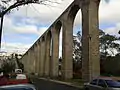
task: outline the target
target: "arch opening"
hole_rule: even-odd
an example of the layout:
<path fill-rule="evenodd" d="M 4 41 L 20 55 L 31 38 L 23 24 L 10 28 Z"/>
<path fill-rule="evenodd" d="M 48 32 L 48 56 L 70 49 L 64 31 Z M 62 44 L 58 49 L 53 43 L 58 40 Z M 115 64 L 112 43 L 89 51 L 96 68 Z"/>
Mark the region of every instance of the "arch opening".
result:
<path fill-rule="evenodd" d="M 49 77 L 50 75 L 52 65 L 51 61 L 51 57 L 52 53 L 51 54 L 52 46 L 52 35 L 50 30 L 49 30 L 46 35 L 46 48 L 45 53 L 46 51 L 45 58 L 45 62 L 44 66 L 45 68 L 44 72 L 45 76 Z"/>
<path fill-rule="evenodd" d="M 73 21 L 74 20 L 76 15 L 79 10 L 80 9 L 78 5 L 74 5 L 71 9 L 68 15 L 68 19 L 69 19 Z"/>
<path fill-rule="evenodd" d="M 61 69 L 62 63 L 62 25 L 61 21 L 58 21 L 55 26 L 56 33 L 58 38 L 58 77 L 61 77 L 62 75 Z"/>
<path fill-rule="evenodd" d="M 73 78 L 82 78 L 82 71 L 81 73 L 82 65 L 82 41 L 81 43 L 82 35 L 82 17 L 81 10 L 78 5 L 74 5 L 71 9 L 68 15 L 68 19 L 72 22 L 73 26 L 73 30 L 72 28 L 73 32 L 73 57 L 72 55 L 73 62 L 72 60 L 73 64 Z"/>

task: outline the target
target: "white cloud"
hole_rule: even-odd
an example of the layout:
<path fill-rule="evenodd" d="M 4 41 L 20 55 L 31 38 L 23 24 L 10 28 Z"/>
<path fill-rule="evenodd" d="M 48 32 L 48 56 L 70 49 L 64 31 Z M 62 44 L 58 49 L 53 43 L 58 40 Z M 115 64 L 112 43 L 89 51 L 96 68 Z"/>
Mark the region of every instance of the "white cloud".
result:
<path fill-rule="evenodd" d="M 39 33 L 39 32 L 36 25 L 33 25 L 36 23 L 35 22 L 35 21 L 30 22 L 30 20 L 31 19 L 27 19 L 27 21 L 28 23 L 29 21 L 31 25 L 26 25 L 23 23 L 19 23 L 19 25 L 14 25 L 13 21 L 12 20 L 9 16 L 6 16 L 4 20 L 3 32 L 4 34 L 8 33 L 6 34 L 15 33 L 29 34 L 42 34 L 44 33 Z M 44 30 L 42 29 L 44 28 L 47 30 L 47 26 L 46 29 L 45 27 L 40 27 L 42 28 L 41 32 L 46 31 Z M 31 24 L 33 23 L 34 23 L 34 24 Z M 16 21 L 16 23 L 17 23 L 17 22 Z"/>
<path fill-rule="evenodd" d="M 23 17 L 37 18 L 36 21 L 39 22 L 37 21 L 44 23 L 49 23 L 50 24 L 56 20 L 60 15 L 61 13 L 62 15 L 62 13 L 73 0 L 69 1 L 71 0 L 64 0 L 61 2 L 61 0 L 56 0 L 57 3 L 57 1 L 61 3 L 59 4 L 56 4 L 54 7 L 53 4 L 48 5 L 36 4 L 21 6 L 17 12 L 17 10 L 13 10 L 11 14 L 12 16 Z"/>
<path fill-rule="evenodd" d="M 32 44 L 28 44 L 20 43 L 10 43 L 2 42 L 2 50 L 0 51 L 6 51 L 8 54 L 15 53 L 15 52 L 21 54 L 25 53 L 29 48 Z"/>
<path fill-rule="evenodd" d="M 24 26 L 17 26 L 13 28 L 15 32 L 19 33 L 23 33 L 26 34 L 24 33 L 29 34 L 37 34 L 38 33 L 37 28 L 36 26 L 32 25 L 28 25 Z"/>
<path fill-rule="evenodd" d="M 116 36 L 120 36 L 118 33 L 120 29 L 120 23 L 117 23 L 116 26 L 112 27 L 109 27 L 104 30 L 107 34 L 116 35 Z"/>
<path fill-rule="evenodd" d="M 119 13 L 120 7 L 120 0 L 110 0 L 110 2 L 109 3 L 105 3 L 103 0 L 102 3 L 101 1 L 99 14 L 100 18 L 100 22 L 105 23 L 113 23 L 120 22 L 120 16 L 119 18 L 120 14 L 120 11 Z"/>
<path fill-rule="evenodd" d="M 49 28 L 47 27 L 40 27 L 38 33 L 40 36 Z"/>
<path fill-rule="evenodd" d="M 9 33 L 12 29 L 14 26 L 14 25 L 11 18 L 9 17 L 4 17 L 4 19 L 3 23 L 4 21 L 3 26 L 3 32 L 5 33 Z"/>
<path fill-rule="evenodd" d="M 70 4 L 70 3 L 75 0 L 57 0 L 62 4 L 53 4 L 56 6 L 54 7 L 42 5 L 37 5 L 37 4 L 21 7 L 20 7 L 18 11 L 14 10 L 10 15 L 5 17 L 4 24 L 4 33 L 32 33 L 37 34 L 41 36 L 48 28 L 47 26 L 51 25 L 60 15 Z M 107 27 L 105 30 L 105 32 L 111 34 L 118 35 L 118 30 L 120 30 L 120 11 L 119 13 L 120 7 L 120 0 L 110 0 L 109 4 L 104 2 L 106 1 L 102 0 L 100 6 L 99 17 L 100 15 L 100 24 L 102 23 L 106 24 L 107 23 L 113 23 L 117 25 L 115 27 L 111 26 L 112 27 Z M 13 24 L 13 18 L 10 17 L 27 17 L 25 18 L 27 19 L 23 19 L 22 23 L 20 21 L 21 25 L 16 26 L 14 22 Z M 79 11 L 75 19 L 75 23 L 74 26 L 77 26 L 81 24 L 81 12 Z M 25 23 L 29 23 L 31 25 L 25 25 L 22 26 L 23 23 L 24 25 L 24 20 L 25 22 Z M 40 25 L 41 23 L 43 26 L 38 28 L 36 25 L 36 24 Z M 14 42 L 13 44 L 9 44 L 14 46 Z M 9 48 L 7 47 L 5 48 L 9 50 Z M 20 48 L 22 48 L 21 45 Z M 16 19 L 18 18 L 14 18 Z M 16 43 L 15 45 L 17 45 Z M 61 52 L 61 49 L 60 50 Z"/>

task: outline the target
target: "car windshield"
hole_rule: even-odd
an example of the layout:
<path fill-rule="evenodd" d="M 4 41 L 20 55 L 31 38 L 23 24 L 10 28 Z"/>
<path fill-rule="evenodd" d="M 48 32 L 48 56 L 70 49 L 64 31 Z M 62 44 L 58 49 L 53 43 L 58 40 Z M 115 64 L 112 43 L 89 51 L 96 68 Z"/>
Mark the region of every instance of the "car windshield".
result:
<path fill-rule="evenodd" d="M 105 80 L 109 88 L 110 87 L 116 87 L 116 88 L 120 87 L 120 82 L 113 80 Z"/>

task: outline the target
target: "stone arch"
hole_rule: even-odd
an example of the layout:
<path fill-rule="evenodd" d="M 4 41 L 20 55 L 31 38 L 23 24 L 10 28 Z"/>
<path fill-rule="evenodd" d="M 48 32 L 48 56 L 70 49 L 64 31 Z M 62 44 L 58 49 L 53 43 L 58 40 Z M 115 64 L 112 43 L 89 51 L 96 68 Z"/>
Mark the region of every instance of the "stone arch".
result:
<path fill-rule="evenodd" d="M 51 76 L 54 77 L 58 77 L 58 72 L 59 58 L 59 36 L 62 24 L 60 20 L 56 21 L 54 25 L 53 25 L 51 29 L 52 35 L 52 58 L 51 56 L 52 67 L 50 68 L 52 68 L 51 72 Z"/>
<path fill-rule="evenodd" d="M 62 47 L 62 36 L 61 38 L 62 34 L 62 22 L 60 21 L 59 20 L 56 24 L 55 28 L 57 32 L 58 36 L 58 41 L 59 39 L 58 43 L 59 41 L 58 48 L 59 46 L 58 54 L 59 52 L 58 57 L 58 77 L 61 77 L 62 75 L 62 52 L 63 54 Z M 60 60 L 61 57 L 61 62 Z"/>
<path fill-rule="evenodd" d="M 45 68 L 44 72 L 45 76 L 50 76 L 51 68 L 51 45 L 52 35 L 50 29 L 46 34 L 45 45 L 46 43 L 45 47 L 46 45 L 45 50 L 45 54 L 46 52 L 45 57 L 45 66 L 44 64 Z"/>
<path fill-rule="evenodd" d="M 72 6 L 69 12 L 68 16 L 68 20 L 71 20 L 73 22 L 77 13 L 78 12 L 80 8 L 79 5 L 75 5 L 73 6 Z"/>
<path fill-rule="evenodd" d="M 40 56 L 41 56 L 40 60 L 41 58 L 40 62 L 41 60 L 41 64 L 40 67 L 41 65 L 40 71 L 42 72 L 40 72 L 42 77 L 43 76 L 45 75 L 45 71 L 44 73 L 45 69 L 45 34 L 43 34 L 40 39 L 41 43 Z"/>
<path fill-rule="evenodd" d="M 63 22 L 59 21 L 55 24 L 56 33 L 60 33 L 61 27 L 62 27 L 62 23 Z"/>
<path fill-rule="evenodd" d="M 62 66 L 63 78 L 68 79 L 73 78 L 73 56 L 72 58 L 73 54 L 73 28 L 74 20 L 76 16 L 76 15 L 80 8 L 79 5 L 75 5 L 71 6 L 71 7 L 68 13 L 67 18 L 63 23 L 63 62 L 62 60 L 63 65 Z"/>

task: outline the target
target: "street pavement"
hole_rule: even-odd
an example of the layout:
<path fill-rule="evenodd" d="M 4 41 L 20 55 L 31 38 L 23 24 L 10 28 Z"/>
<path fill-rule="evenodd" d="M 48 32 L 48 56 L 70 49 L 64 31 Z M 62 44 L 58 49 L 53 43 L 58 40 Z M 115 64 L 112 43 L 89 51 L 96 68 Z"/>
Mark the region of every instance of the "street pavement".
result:
<path fill-rule="evenodd" d="M 40 79 L 36 78 L 32 81 L 34 81 L 34 85 L 35 85 L 37 90 L 84 90 L 79 88 L 80 87 L 75 87 L 64 83 L 60 83 L 55 81 L 52 81 L 48 79 Z"/>

